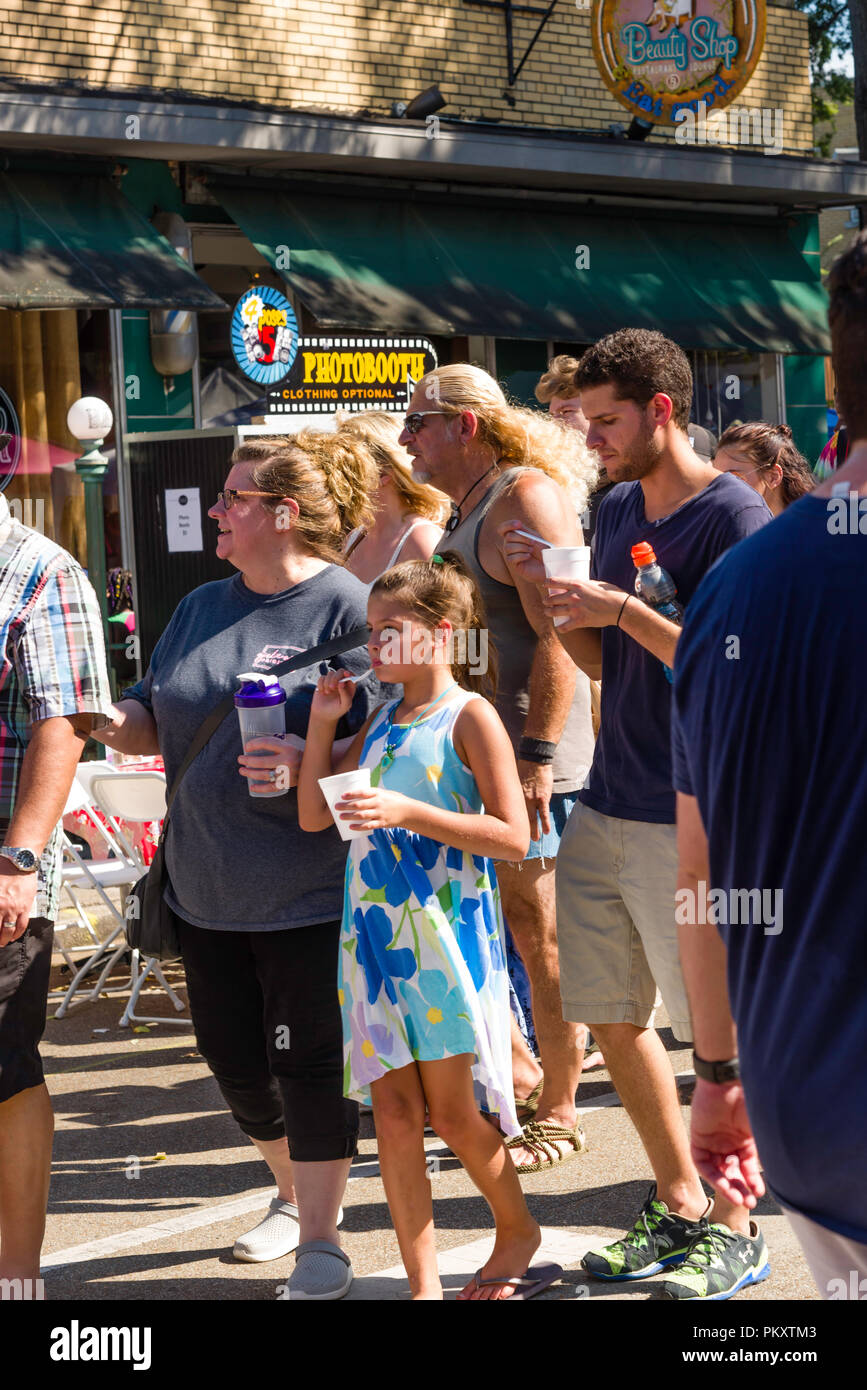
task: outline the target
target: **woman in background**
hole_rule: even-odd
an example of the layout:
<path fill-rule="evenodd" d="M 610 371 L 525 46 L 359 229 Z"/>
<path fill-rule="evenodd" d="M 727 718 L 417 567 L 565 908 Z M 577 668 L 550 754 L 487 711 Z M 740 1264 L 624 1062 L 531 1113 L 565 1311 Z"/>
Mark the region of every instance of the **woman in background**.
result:
<path fill-rule="evenodd" d="M 774 516 L 778 515 L 790 504 L 813 489 L 817 483 L 807 461 L 795 446 L 790 426 L 757 422 L 730 426 L 721 436 L 713 462 L 718 471 L 734 473 L 761 495 Z"/>
<path fill-rule="evenodd" d="M 450 510 L 449 499 L 434 488 L 413 478 L 410 457 L 398 442 L 402 420 L 383 411 L 366 411 L 345 416 L 339 424 L 338 433 L 349 440 L 362 442 L 373 456 L 379 471 L 379 489 L 371 499 L 375 515 L 372 525 L 355 530 L 349 537 L 344 555 L 345 567 L 364 583 L 369 584 L 400 560 L 429 559 L 435 550 Z"/>

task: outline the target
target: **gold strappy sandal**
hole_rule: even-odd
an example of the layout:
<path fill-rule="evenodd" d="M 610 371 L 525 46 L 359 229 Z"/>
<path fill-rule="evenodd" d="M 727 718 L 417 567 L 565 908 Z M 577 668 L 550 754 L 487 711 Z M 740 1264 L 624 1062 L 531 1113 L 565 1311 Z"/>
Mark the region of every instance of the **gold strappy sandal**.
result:
<path fill-rule="evenodd" d="M 531 1121 L 524 1126 L 522 1134 L 506 1141 L 506 1148 L 511 1149 L 522 1147 L 530 1151 L 534 1156 L 533 1161 L 515 1165 L 518 1173 L 536 1173 L 549 1170 L 576 1157 L 587 1149 L 586 1139 L 579 1121 L 573 1130 L 552 1122 Z M 568 1141 L 572 1147 L 570 1152 L 562 1153 L 557 1146 L 557 1141 Z"/>

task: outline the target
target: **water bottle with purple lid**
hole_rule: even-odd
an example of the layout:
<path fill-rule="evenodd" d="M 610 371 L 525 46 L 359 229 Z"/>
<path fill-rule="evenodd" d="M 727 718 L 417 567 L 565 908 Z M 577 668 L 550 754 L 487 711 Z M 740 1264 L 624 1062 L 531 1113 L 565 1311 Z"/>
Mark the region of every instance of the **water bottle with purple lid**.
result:
<path fill-rule="evenodd" d="M 249 741 L 266 736 L 285 740 L 285 710 L 286 694 L 276 677 L 255 673 L 241 673 L 237 678 L 241 685 L 234 698 L 239 718 L 242 742 L 246 754 Z M 249 795 L 257 797 L 273 797 L 287 794 L 291 779 L 284 773 L 277 786 L 277 777 L 272 783 L 248 781 Z M 269 756 L 264 750 L 252 750 L 250 757 Z"/>

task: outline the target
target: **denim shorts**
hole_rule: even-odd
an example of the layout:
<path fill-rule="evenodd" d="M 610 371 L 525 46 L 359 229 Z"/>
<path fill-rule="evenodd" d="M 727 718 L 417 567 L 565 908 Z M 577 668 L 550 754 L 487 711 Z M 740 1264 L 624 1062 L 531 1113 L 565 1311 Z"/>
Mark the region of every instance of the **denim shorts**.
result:
<path fill-rule="evenodd" d="M 539 840 L 532 840 L 524 862 L 536 859 L 556 859 L 559 850 L 560 840 L 573 807 L 576 803 L 578 794 L 577 790 L 572 792 L 553 792 L 549 804 L 550 831 L 542 834 Z"/>

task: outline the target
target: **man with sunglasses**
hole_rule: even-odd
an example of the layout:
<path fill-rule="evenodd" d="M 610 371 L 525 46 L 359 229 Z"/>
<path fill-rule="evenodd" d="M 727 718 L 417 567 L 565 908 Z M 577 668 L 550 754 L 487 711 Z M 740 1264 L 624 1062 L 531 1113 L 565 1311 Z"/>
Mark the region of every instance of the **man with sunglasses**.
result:
<path fill-rule="evenodd" d="M 505 916 L 531 981 L 533 1018 L 543 1072 L 513 1031 L 513 1071 L 516 1096 L 528 1114 L 523 1136 L 509 1144 L 518 1172 L 536 1172 L 573 1157 L 585 1147 L 574 1100 L 580 1076 L 582 1028 L 563 1020 L 560 1002 L 554 888 L 554 871 L 560 835 L 591 761 L 593 744 L 589 683 L 565 654 L 544 614 L 538 589 L 519 575 L 505 557 L 499 526 L 512 517 L 556 547 L 582 544 L 577 518 L 595 481 L 596 469 L 576 433 L 563 430 L 545 414 L 510 408 L 495 380 L 479 368 L 456 364 L 433 371 L 416 386 L 400 442 L 414 458 L 414 472 L 453 498 L 453 512 L 439 549 L 460 552 L 479 586 L 499 667 L 496 707 L 512 738 L 534 837 L 523 865 L 497 865 Z M 583 480 L 571 498 L 555 476 Z"/>

